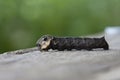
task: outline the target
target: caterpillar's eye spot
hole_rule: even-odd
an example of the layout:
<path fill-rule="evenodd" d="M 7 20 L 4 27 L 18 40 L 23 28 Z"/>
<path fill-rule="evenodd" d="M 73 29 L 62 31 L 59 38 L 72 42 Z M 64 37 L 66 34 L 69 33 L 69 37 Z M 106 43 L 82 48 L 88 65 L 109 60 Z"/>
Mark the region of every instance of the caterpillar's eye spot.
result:
<path fill-rule="evenodd" d="M 47 41 L 47 37 L 42 40 Z"/>

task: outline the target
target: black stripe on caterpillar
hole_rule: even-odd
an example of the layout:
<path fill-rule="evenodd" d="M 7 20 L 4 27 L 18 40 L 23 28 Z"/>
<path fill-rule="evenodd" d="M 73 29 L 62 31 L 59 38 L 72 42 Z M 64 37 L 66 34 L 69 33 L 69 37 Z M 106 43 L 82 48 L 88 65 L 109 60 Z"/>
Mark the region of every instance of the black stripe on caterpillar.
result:
<path fill-rule="evenodd" d="M 36 43 L 37 47 L 41 50 L 39 51 L 48 51 L 50 49 L 62 51 L 65 50 L 73 50 L 71 49 L 82 50 L 80 49 L 90 50 L 99 48 L 103 48 L 104 50 L 108 50 L 109 48 L 109 46 L 104 37 L 98 38 L 87 38 L 73 37 L 56 37 L 49 35 L 45 35 L 41 37 Z"/>

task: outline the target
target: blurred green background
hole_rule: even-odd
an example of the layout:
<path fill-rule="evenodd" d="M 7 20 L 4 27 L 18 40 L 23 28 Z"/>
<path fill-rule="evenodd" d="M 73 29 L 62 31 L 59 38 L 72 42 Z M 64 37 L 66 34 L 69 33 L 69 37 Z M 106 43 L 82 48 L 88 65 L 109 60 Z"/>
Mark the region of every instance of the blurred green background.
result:
<path fill-rule="evenodd" d="M 0 53 L 7 51 L 9 51 L 24 48 L 31 47 L 35 46 L 35 43 L 38 38 L 45 34 L 49 34 L 59 36 L 75 36 L 88 35 L 100 32 L 102 32 L 106 26 L 119 25 L 120 25 L 120 0 L 0 0 Z"/>

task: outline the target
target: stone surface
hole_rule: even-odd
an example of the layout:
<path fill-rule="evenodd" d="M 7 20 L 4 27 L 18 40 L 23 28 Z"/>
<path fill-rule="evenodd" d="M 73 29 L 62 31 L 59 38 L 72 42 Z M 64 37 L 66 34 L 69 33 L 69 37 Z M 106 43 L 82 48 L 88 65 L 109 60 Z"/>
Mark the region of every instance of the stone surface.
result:
<path fill-rule="evenodd" d="M 35 50 L 31 51 L 26 50 L 24 54 L 15 54 L 15 52 L 7 52 L 3 54 L 0 55 L 0 80 L 120 80 L 120 37 L 119 35 L 116 35 L 112 36 L 106 36 L 106 40 L 107 40 L 110 46 L 110 50 L 105 51 L 103 50 L 85 51 L 86 50 L 78 51 L 51 51 L 47 52 L 33 51 Z M 20 51 L 22 51 L 21 49 Z"/>

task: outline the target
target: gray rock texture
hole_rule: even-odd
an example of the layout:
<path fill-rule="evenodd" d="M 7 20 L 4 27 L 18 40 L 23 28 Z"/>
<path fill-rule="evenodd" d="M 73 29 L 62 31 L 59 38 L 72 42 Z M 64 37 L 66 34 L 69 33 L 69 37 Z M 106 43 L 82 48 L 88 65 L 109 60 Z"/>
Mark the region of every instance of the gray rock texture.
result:
<path fill-rule="evenodd" d="M 16 51 L 8 52 L 5 53 L 0 55 L 0 80 L 120 80 L 120 37 L 119 35 L 109 36 L 106 35 L 106 39 L 108 42 L 110 46 L 110 50 L 105 50 L 107 51 L 102 50 L 98 50 L 88 51 L 84 50 L 80 51 L 57 51 L 41 52 L 36 49 L 36 48 L 20 50 Z M 19 52 L 17 55 L 16 52 Z"/>

